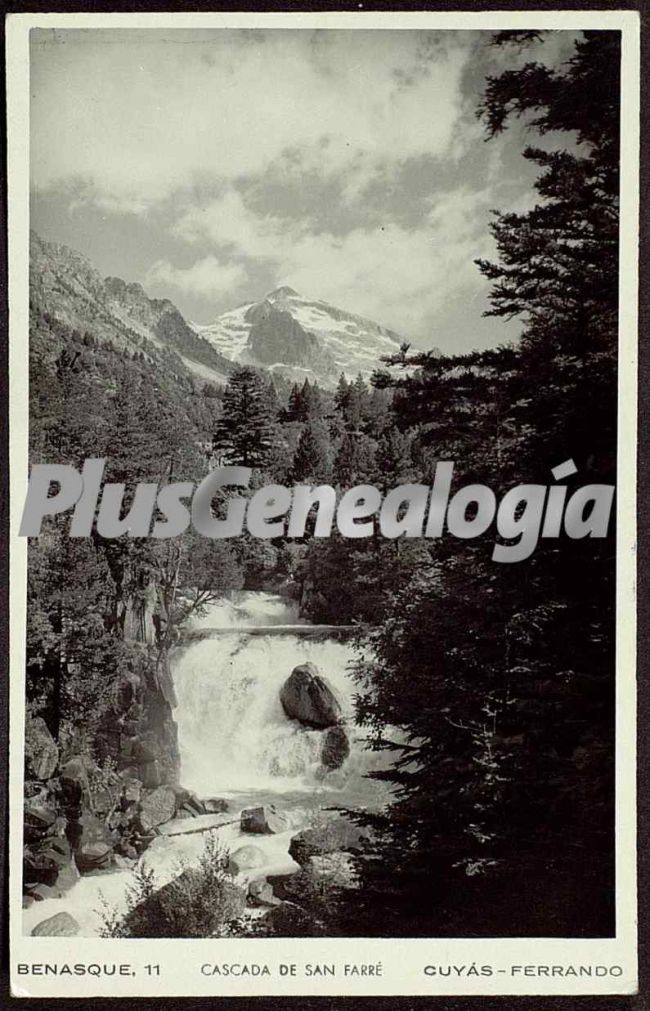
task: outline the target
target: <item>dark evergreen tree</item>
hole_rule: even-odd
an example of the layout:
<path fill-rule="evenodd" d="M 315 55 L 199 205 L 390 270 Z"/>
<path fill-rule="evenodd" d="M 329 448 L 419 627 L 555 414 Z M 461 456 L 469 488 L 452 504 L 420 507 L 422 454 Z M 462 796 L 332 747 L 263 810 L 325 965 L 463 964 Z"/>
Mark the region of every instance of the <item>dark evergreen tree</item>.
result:
<path fill-rule="evenodd" d="M 325 423 L 319 419 L 308 421 L 300 437 L 293 460 L 292 469 L 292 480 L 301 483 L 319 484 L 330 482 L 332 467 L 332 455 L 328 429 Z"/>
<path fill-rule="evenodd" d="M 255 370 L 249 367 L 242 367 L 236 369 L 230 378 L 223 395 L 223 412 L 214 435 L 214 449 L 226 463 L 261 468 L 265 466 L 274 441 L 275 427 L 268 401 L 268 390 L 264 380 Z"/>

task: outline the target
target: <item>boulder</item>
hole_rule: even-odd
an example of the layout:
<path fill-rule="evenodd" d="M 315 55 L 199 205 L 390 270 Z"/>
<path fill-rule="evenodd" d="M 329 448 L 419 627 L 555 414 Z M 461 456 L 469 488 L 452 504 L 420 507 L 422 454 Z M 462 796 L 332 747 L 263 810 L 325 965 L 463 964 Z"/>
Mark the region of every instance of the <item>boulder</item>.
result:
<path fill-rule="evenodd" d="M 23 854 L 23 880 L 26 887 L 41 884 L 52 887 L 56 882 L 59 871 L 57 862 L 50 855 L 32 852 L 27 846 Z"/>
<path fill-rule="evenodd" d="M 79 933 L 80 927 L 78 923 L 71 915 L 66 912 L 60 912 L 49 918 L 40 922 L 32 929 L 31 936 L 60 936 L 64 937 L 75 936 Z"/>
<path fill-rule="evenodd" d="M 57 767 L 59 759 L 59 749 L 44 720 L 40 717 L 33 717 L 27 720 L 25 731 L 25 760 L 28 772 L 35 778 L 41 780 L 46 780 L 52 777 Z"/>
<path fill-rule="evenodd" d="M 211 810 L 208 810 L 203 802 L 193 793 L 187 791 L 187 795 L 178 809 L 178 814 L 181 816 L 199 817 L 207 813 L 215 813 Z"/>
<path fill-rule="evenodd" d="M 127 806 L 131 804 L 137 804 L 140 802 L 143 785 L 139 778 L 128 776 L 123 776 L 123 790 L 122 790 L 124 801 Z"/>
<path fill-rule="evenodd" d="M 76 864 L 79 870 L 83 874 L 106 869 L 112 865 L 112 851 L 117 839 L 116 833 L 109 830 L 104 821 L 90 812 L 84 812 L 78 823 L 79 831 L 75 842 L 74 853 Z"/>
<path fill-rule="evenodd" d="M 175 817 L 176 809 L 176 795 L 174 789 L 169 786 L 159 786 L 151 792 L 145 795 L 141 802 L 139 819 L 142 828 L 146 833 Z"/>
<path fill-rule="evenodd" d="M 89 775 L 95 768 L 95 764 L 89 757 L 79 754 L 71 757 L 60 767 L 59 776 L 62 784 L 68 782 L 80 783 L 84 790 L 88 789 L 89 779 Z"/>
<path fill-rule="evenodd" d="M 259 807 L 244 809 L 241 813 L 240 827 L 242 832 L 257 834 L 275 834 L 286 830 L 288 826 L 286 816 L 283 812 L 277 810 L 275 806 L 271 804 Z"/>
<path fill-rule="evenodd" d="M 324 732 L 321 753 L 321 762 L 327 769 L 334 770 L 340 768 L 345 762 L 349 756 L 350 752 L 350 744 L 348 734 L 346 730 L 343 726 L 338 725 L 329 728 Z"/>
<path fill-rule="evenodd" d="M 28 893 L 35 902 L 44 901 L 53 898 L 59 898 L 60 896 L 54 888 L 45 884 L 37 884 L 32 886 L 28 886 Z"/>
<path fill-rule="evenodd" d="M 36 797 L 25 800 L 24 811 L 24 837 L 27 842 L 35 842 L 43 838 L 53 827 L 57 817 L 55 809 L 50 807 L 42 797 Z"/>
<path fill-rule="evenodd" d="M 154 789 L 160 786 L 162 782 L 162 772 L 158 760 L 152 761 L 138 766 L 140 777 L 142 779 L 143 785 L 146 789 Z"/>
<path fill-rule="evenodd" d="M 280 904 L 281 900 L 274 894 L 273 885 L 264 877 L 252 880 L 248 887 L 248 898 L 251 905 L 265 907 L 273 907 Z"/>
<path fill-rule="evenodd" d="M 218 798 L 208 798 L 202 802 L 206 813 L 224 813 L 230 810 L 228 801 Z"/>
<path fill-rule="evenodd" d="M 230 855 L 228 867 L 229 871 L 234 875 L 246 870 L 254 869 L 262 866 L 266 863 L 266 859 L 265 855 L 261 849 L 253 845 L 246 845 L 241 847 Z"/>
<path fill-rule="evenodd" d="M 355 853 L 361 852 L 369 840 L 370 836 L 368 832 L 355 825 L 346 818 L 338 816 L 330 820 L 322 826 L 305 829 L 293 836 L 289 846 L 289 854 L 300 865 L 306 865 L 310 858 L 320 856 L 340 850 Z"/>
<path fill-rule="evenodd" d="M 108 869 L 113 864 L 112 855 L 112 848 L 109 844 L 97 841 L 98 842 L 83 843 L 76 852 L 75 857 L 79 871 L 83 874 L 98 870 Z"/>
<path fill-rule="evenodd" d="M 296 666 L 281 688 L 280 701 L 287 716 L 309 727 L 322 729 L 338 724 L 342 718 L 341 707 L 330 685 L 319 673 L 317 668 L 312 663 Z"/>

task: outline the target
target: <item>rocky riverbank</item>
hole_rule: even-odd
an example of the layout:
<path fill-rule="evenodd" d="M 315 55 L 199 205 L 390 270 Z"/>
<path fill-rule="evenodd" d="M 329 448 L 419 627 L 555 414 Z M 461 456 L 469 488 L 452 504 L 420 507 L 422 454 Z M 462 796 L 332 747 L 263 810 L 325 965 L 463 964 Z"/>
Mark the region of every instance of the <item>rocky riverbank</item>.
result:
<path fill-rule="evenodd" d="M 146 646 L 141 646 L 142 668 L 127 670 L 118 683 L 111 723 L 101 737 L 108 757 L 102 762 L 71 746 L 65 751 L 54 741 L 42 719 L 30 719 L 27 732 L 24 873 L 25 906 L 63 897 L 81 878 L 116 871 L 132 870 L 151 845 L 217 830 L 221 836 L 228 825 L 229 873 L 242 893 L 245 909 L 253 909 L 271 933 L 291 931 L 292 915 L 304 930 L 304 915 L 294 912 L 301 899 L 329 883 L 339 887 L 355 887 L 350 853 L 359 843 L 363 834 L 340 814 L 317 815 L 288 810 L 271 801 L 239 810 L 222 797 L 200 797 L 180 785 L 175 727 L 172 717 L 173 688 L 166 665 L 162 669 L 153 667 Z M 297 665 L 282 684 L 278 697 L 285 718 L 298 732 L 319 737 L 317 750 L 322 777 L 344 766 L 350 752 L 350 740 L 341 703 L 334 688 L 311 662 Z M 58 912 L 34 925 L 31 933 L 77 932 L 67 913 L 63 919 Z M 142 923 L 156 918 L 145 915 Z M 162 886 L 169 891 L 172 881 Z"/>

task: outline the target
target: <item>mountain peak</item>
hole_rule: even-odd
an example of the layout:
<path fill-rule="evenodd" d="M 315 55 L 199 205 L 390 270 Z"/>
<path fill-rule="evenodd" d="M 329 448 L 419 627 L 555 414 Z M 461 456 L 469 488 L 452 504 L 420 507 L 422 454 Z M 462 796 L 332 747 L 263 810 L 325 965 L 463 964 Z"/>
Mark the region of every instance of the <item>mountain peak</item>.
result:
<path fill-rule="evenodd" d="M 376 369 L 381 367 L 383 358 L 397 354 L 404 338 L 380 324 L 319 300 L 308 300 L 286 284 L 269 292 L 262 300 L 223 313 L 211 324 L 195 326 L 195 331 L 231 361 L 263 367 L 292 381 L 302 382 L 306 378 L 328 389 L 335 389 L 342 371 L 351 381 L 359 374 L 368 379 Z"/>
<path fill-rule="evenodd" d="M 299 293 L 289 286 L 287 285 L 283 285 L 266 294 L 265 299 L 267 301 L 272 301 L 286 297 L 293 297 L 291 296 L 299 297 Z"/>

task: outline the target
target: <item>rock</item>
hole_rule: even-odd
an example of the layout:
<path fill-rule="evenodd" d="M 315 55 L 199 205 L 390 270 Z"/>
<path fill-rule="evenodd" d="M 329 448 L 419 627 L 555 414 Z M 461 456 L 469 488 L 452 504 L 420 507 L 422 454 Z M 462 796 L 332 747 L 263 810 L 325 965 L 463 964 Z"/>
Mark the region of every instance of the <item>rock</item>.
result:
<path fill-rule="evenodd" d="M 88 789 L 89 779 L 89 775 L 95 768 L 95 763 L 85 755 L 79 754 L 68 759 L 61 767 L 59 771 L 59 777 L 62 783 L 67 782 L 73 782 L 80 783 L 84 790 Z"/>
<path fill-rule="evenodd" d="M 60 897 L 54 888 L 45 884 L 36 884 L 38 885 L 28 886 L 28 892 L 35 902 L 44 901 L 48 899 Z"/>
<path fill-rule="evenodd" d="M 208 798 L 202 802 L 206 813 L 223 813 L 229 811 L 230 809 L 228 801 L 218 798 Z"/>
<path fill-rule="evenodd" d="M 306 865 L 310 858 L 340 850 L 357 853 L 362 851 L 370 836 L 367 831 L 358 827 L 344 817 L 335 817 L 322 826 L 305 829 L 293 836 L 289 846 L 289 854 L 299 865 Z"/>
<path fill-rule="evenodd" d="M 169 786 L 159 786 L 150 793 L 146 794 L 141 802 L 139 819 L 143 830 L 147 832 L 174 818 L 176 810 L 176 795 L 174 789 Z"/>
<path fill-rule="evenodd" d="M 127 870 L 133 869 L 137 861 L 137 854 L 134 849 L 132 858 L 118 853 L 114 853 L 114 864 L 118 869 Z"/>
<path fill-rule="evenodd" d="M 284 901 L 270 911 L 264 918 L 264 923 L 271 933 L 277 936 L 288 937 L 324 936 L 325 932 L 322 922 L 302 907 L 292 902 Z"/>
<path fill-rule="evenodd" d="M 82 874 L 111 867 L 113 846 L 117 841 L 117 836 L 115 832 L 110 831 L 103 821 L 90 812 L 84 812 L 79 821 L 80 834 L 78 836 L 74 850 L 74 854 L 77 867 Z"/>
<path fill-rule="evenodd" d="M 300 871 L 276 875 L 268 875 L 267 880 L 271 887 L 274 895 L 279 899 L 285 901 L 299 901 L 304 892 L 304 875 L 301 869 Z"/>
<path fill-rule="evenodd" d="M 59 871 L 58 863 L 50 855 L 32 852 L 27 846 L 23 854 L 23 880 L 26 887 L 41 884 L 52 886 L 56 883 Z"/>
<path fill-rule="evenodd" d="M 229 871 L 233 874 L 238 874 L 243 871 L 260 867 L 264 865 L 266 861 L 265 855 L 261 849 L 253 845 L 246 845 L 241 847 L 230 855 L 228 867 Z"/>
<path fill-rule="evenodd" d="M 317 668 L 311 662 L 296 667 L 283 685 L 280 694 L 280 700 L 287 716 L 298 721 L 307 726 L 322 729 L 338 724 L 342 718 L 341 707 L 330 685 L 319 673 Z"/>
<path fill-rule="evenodd" d="M 350 752 L 350 744 L 347 731 L 343 726 L 338 725 L 329 728 L 324 732 L 322 745 L 321 758 L 322 765 L 329 769 L 334 770 L 340 768 L 345 762 L 349 756 Z"/>
<path fill-rule="evenodd" d="M 244 809 L 241 813 L 240 827 L 242 832 L 257 834 L 275 834 L 287 830 L 287 822 L 286 815 L 271 804 L 254 808 Z"/>
<path fill-rule="evenodd" d="M 61 937 L 75 936 L 79 933 L 80 927 L 78 923 L 71 915 L 66 912 L 60 912 L 36 925 L 31 932 L 31 936 L 63 936 Z"/>
<path fill-rule="evenodd" d="M 264 877 L 252 880 L 248 887 L 248 897 L 251 904 L 255 906 L 263 906 L 273 907 L 280 904 L 281 900 L 274 894 L 273 885 Z"/>
<path fill-rule="evenodd" d="M 137 804 L 140 802 L 143 785 L 141 781 L 137 778 L 128 776 L 124 778 L 123 793 L 123 797 L 126 804 Z"/>
<path fill-rule="evenodd" d="M 46 780 L 52 777 L 57 767 L 59 759 L 59 749 L 44 720 L 40 717 L 33 717 L 27 720 L 25 731 L 25 760 L 27 769 L 32 776 L 40 780 Z"/>
<path fill-rule="evenodd" d="M 158 759 L 138 767 L 143 784 L 146 789 L 154 789 L 160 786 L 162 781 L 162 775 Z"/>
<path fill-rule="evenodd" d="M 35 842 L 43 838 L 52 828 L 56 820 L 56 811 L 44 802 L 41 796 L 25 801 L 24 810 L 24 837 L 27 842 Z"/>
<path fill-rule="evenodd" d="M 187 815 L 195 817 L 201 816 L 207 813 L 213 813 L 212 811 L 208 811 L 204 803 L 194 793 L 186 792 L 187 796 L 183 801 L 179 809 L 179 815 L 182 811 Z"/>
<path fill-rule="evenodd" d="M 83 843 L 76 852 L 75 857 L 78 868 L 81 873 L 88 873 L 93 871 L 106 869 L 112 865 L 112 847 L 105 843 L 101 842 Z"/>

